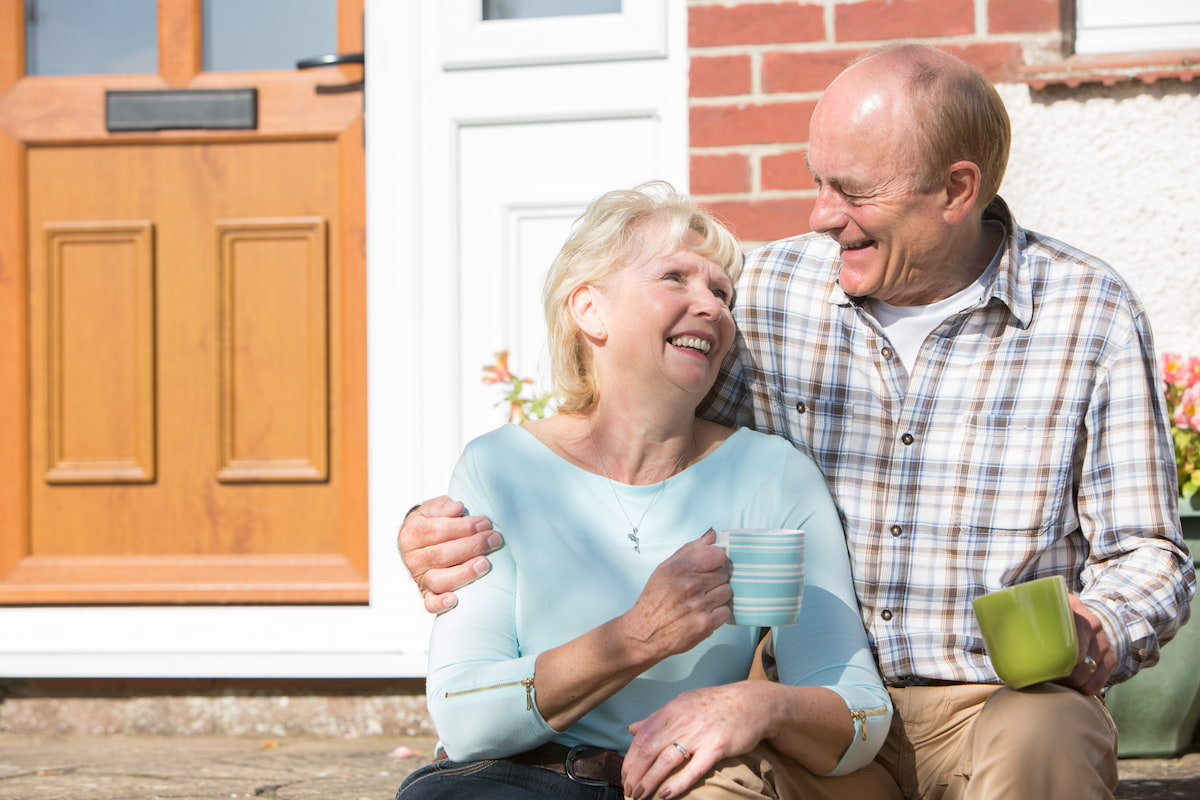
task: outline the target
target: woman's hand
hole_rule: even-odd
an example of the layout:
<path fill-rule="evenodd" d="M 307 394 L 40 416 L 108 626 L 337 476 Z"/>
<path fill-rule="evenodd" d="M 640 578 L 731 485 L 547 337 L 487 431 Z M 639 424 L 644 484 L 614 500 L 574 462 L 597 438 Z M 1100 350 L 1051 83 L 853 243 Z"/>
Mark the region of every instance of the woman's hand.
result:
<path fill-rule="evenodd" d="M 689 650 L 730 619 L 732 594 L 724 549 L 715 546 L 715 533 L 710 529 L 700 538 L 684 545 L 655 569 L 633 607 L 618 620 L 621 633 L 631 641 L 650 647 L 653 651 L 648 660 L 653 662 Z"/>
<path fill-rule="evenodd" d="M 704 776 L 722 759 L 747 752 L 757 746 L 766 734 L 764 724 L 773 718 L 771 696 L 773 687 L 765 681 L 743 681 L 738 683 L 691 690 L 681 694 L 650 716 L 629 726 L 634 739 L 624 760 L 623 782 L 626 795 L 637 800 L 654 796 L 655 792 L 664 800 L 680 795 Z"/>
<path fill-rule="evenodd" d="M 656 568 L 631 609 L 570 641 L 541 653 L 536 660 L 536 704 L 546 723 L 556 730 L 565 730 L 648 669 L 668 657 L 689 650 L 729 620 L 731 594 L 724 550 L 714 546 L 715 534 L 710 530 L 698 539 L 683 545 Z"/>

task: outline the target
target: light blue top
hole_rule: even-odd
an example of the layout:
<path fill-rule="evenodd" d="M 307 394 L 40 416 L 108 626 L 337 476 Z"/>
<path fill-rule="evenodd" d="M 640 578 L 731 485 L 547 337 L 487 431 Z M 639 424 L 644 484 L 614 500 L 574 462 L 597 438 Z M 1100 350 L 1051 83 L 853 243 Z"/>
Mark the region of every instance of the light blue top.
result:
<path fill-rule="evenodd" d="M 717 450 L 672 478 L 651 508 L 662 484 L 629 487 L 570 464 L 521 427 L 510 424 L 470 442 L 456 467 L 449 493 L 475 514 L 487 515 L 505 538 L 505 547 L 491 555 L 492 571 L 458 592 L 459 606 L 437 617 L 432 634 L 427 690 L 429 708 L 447 755 L 460 761 L 510 756 L 552 740 L 568 746 L 584 744 L 626 752 L 632 740 L 626 726 L 645 717 L 685 690 L 734 682 L 747 677 L 757 643 L 758 629 L 725 625 L 692 650 L 658 663 L 564 732 L 554 731 L 539 714 L 532 685 L 536 656 L 628 611 L 656 566 L 685 544 L 714 527 L 798 527 L 806 530 L 805 586 L 799 622 L 774 630 L 780 681 L 791 685 L 825 686 L 839 694 L 855 714 L 855 737 L 832 775 L 848 773 L 872 761 L 890 725 L 891 707 L 869 648 L 855 597 L 841 524 L 823 477 L 813 462 L 783 439 L 743 429 L 732 434 Z M 614 486 L 634 522 L 650 507 L 640 526 L 640 554 L 627 537 L 631 527 L 614 498 Z"/>

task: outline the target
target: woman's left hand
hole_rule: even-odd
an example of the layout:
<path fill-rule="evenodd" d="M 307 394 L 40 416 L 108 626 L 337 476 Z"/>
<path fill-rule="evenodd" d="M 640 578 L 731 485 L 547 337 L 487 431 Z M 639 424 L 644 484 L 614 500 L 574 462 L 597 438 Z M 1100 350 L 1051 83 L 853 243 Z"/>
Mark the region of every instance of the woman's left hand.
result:
<path fill-rule="evenodd" d="M 764 681 L 743 681 L 737 683 L 692 690 L 682 693 L 650 716 L 629 726 L 634 739 L 624 760 L 623 782 L 626 795 L 637 800 L 652 797 L 656 791 L 662 800 L 680 795 L 711 770 L 720 759 L 747 752 L 757 746 L 764 737 L 763 722 L 771 718 L 770 685 Z"/>

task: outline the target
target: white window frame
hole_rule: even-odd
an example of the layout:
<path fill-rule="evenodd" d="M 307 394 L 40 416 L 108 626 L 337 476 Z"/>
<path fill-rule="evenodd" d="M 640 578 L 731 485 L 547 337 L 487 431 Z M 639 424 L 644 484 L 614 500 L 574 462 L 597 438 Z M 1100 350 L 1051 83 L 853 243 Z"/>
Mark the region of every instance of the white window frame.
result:
<path fill-rule="evenodd" d="M 1200 49 L 1200 3 L 1195 0 L 1140 0 L 1136 3 L 1129 0 L 1076 0 L 1075 53 L 1084 55 L 1187 49 Z"/>
<path fill-rule="evenodd" d="M 444 65 L 447 69 L 460 69 L 649 58 L 664 58 L 667 54 L 665 0 L 622 0 L 620 13 L 484 21 L 482 17 L 482 3 L 478 0 L 446 0 L 442 26 Z"/>

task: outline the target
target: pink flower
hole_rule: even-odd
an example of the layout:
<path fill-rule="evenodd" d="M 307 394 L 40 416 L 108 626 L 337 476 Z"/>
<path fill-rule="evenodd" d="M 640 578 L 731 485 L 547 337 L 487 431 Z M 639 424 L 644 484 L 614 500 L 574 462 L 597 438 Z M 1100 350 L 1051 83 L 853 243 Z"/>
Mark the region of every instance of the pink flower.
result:
<path fill-rule="evenodd" d="M 1184 369 L 1186 384 L 1189 387 L 1194 387 L 1200 383 L 1200 357 L 1190 357 L 1187 361 Z"/>
<path fill-rule="evenodd" d="M 494 364 L 483 368 L 485 375 L 482 381 L 487 384 L 500 384 L 507 383 L 513 380 L 513 376 L 508 367 L 508 351 L 503 351 L 496 354 L 496 359 Z"/>
<path fill-rule="evenodd" d="M 482 379 L 485 384 L 501 385 L 505 393 L 505 397 L 494 405 L 508 404 L 508 422 L 523 424 L 533 419 L 542 419 L 546 417 L 552 397 L 549 393 L 534 393 L 530 396 L 525 396 L 526 389 L 533 390 L 533 383 L 531 379 L 518 377 L 512 374 L 508 365 L 508 351 L 502 351 L 495 354 L 495 363 L 483 368 L 484 377 Z"/>
<path fill-rule="evenodd" d="M 1177 427 L 1196 431 L 1200 431 L 1200 385 L 1193 385 L 1184 391 L 1174 412 L 1173 421 Z"/>
<path fill-rule="evenodd" d="M 1160 359 L 1165 398 L 1172 422 L 1171 433 L 1173 441 L 1181 497 L 1190 498 L 1200 492 L 1200 358 L 1192 357 L 1185 359 L 1179 355 L 1167 353 L 1162 355 Z"/>
<path fill-rule="evenodd" d="M 1174 353 L 1163 353 L 1160 357 L 1160 368 L 1163 382 L 1168 386 L 1175 385 L 1186 385 L 1186 367 L 1183 357 Z"/>

